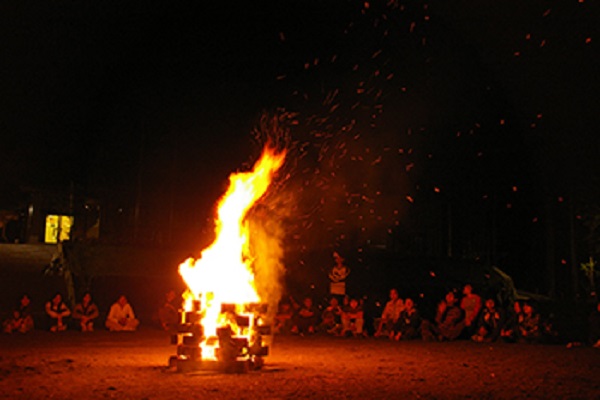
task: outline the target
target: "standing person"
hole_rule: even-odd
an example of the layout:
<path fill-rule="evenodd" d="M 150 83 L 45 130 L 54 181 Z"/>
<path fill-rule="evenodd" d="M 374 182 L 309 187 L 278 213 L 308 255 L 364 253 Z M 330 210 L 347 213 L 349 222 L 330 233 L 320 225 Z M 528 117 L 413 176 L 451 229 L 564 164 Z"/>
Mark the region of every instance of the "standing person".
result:
<path fill-rule="evenodd" d="M 346 284 L 345 279 L 350 275 L 350 270 L 345 264 L 344 259 L 338 252 L 334 252 L 333 256 L 335 263 L 332 269 L 329 274 L 330 284 L 330 295 L 338 297 L 338 303 L 346 294 Z"/>
<path fill-rule="evenodd" d="M 55 332 L 65 331 L 67 329 L 67 325 L 65 321 L 71 314 L 71 311 L 63 301 L 61 293 L 56 293 L 52 299 L 46 303 L 45 308 L 46 313 L 49 318 L 50 322 L 50 331 Z"/>
<path fill-rule="evenodd" d="M 81 302 L 76 305 L 73 311 L 73 319 L 77 320 L 80 328 L 82 332 L 92 332 L 94 329 L 94 322 L 99 315 L 99 310 L 97 306 L 93 301 L 90 293 L 86 292 L 83 297 Z"/>
<path fill-rule="evenodd" d="M 464 312 L 464 321 L 466 333 L 469 337 L 476 333 L 478 318 L 480 312 L 482 307 L 481 297 L 473 292 L 473 288 L 470 284 L 466 284 L 463 289 L 463 296 L 460 303 L 460 307 Z"/>
<path fill-rule="evenodd" d="M 135 316 L 134 312 L 125 295 L 121 295 L 115 303 L 111 307 L 105 323 L 106 327 L 111 331 L 135 331 L 139 324 L 139 320 Z"/>
<path fill-rule="evenodd" d="M 23 295 L 23 296 L 20 300 L 18 305 L 13 311 L 12 317 L 6 320 L 3 325 L 5 333 L 19 332 L 20 333 L 26 333 L 34 329 L 34 321 L 30 311 L 30 300 L 27 295 Z"/>
<path fill-rule="evenodd" d="M 374 335 L 376 337 L 381 336 L 385 332 L 393 339 L 393 330 L 394 324 L 396 324 L 401 312 L 404 308 L 404 304 L 403 300 L 399 297 L 397 289 L 394 288 L 390 290 L 390 300 L 386 304 L 381 316 L 377 329 Z"/>

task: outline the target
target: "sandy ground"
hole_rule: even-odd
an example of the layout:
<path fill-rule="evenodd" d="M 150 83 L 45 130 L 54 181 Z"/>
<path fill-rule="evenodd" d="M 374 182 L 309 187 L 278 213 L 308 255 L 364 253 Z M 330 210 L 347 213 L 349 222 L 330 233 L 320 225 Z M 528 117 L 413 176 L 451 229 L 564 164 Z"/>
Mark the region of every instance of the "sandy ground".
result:
<path fill-rule="evenodd" d="M 418 341 L 394 342 L 383 339 L 367 339 L 316 337 L 276 337 L 263 369 L 243 374 L 227 374 L 212 372 L 181 373 L 168 369 L 168 358 L 176 352 L 165 333 L 146 327 L 135 333 L 112 333 L 101 331 L 85 334 L 74 332 L 55 334 L 37 331 L 27 335 L 0 335 L 0 398 L 13 399 L 205 399 L 422 399 L 452 399 L 456 398 L 495 399 L 600 399 L 600 349 L 585 347 L 568 348 L 556 345 L 496 344 L 480 344 L 463 341 L 448 343 L 434 343 Z"/>

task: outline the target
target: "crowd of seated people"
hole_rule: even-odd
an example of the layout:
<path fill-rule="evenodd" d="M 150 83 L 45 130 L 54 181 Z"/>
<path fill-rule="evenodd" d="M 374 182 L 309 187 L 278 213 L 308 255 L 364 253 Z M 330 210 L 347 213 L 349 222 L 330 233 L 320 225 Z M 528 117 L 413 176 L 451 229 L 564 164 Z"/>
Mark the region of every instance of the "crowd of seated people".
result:
<path fill-rule="evenodd" d="M 70 329 L 85 332 L 93 332 L 96 328 L 96 323 L 100 315 L 100 310 L 94 301 L 90 292 L 86 292 L 75 305 L 72 310 L 63 299 L 62 293 L 57 292 L 44 305 L 43 312 L 47 324 L 41 323 L 51 332 L 56 333 L 66 331 Z M 126 296 L 122 294 L 111 307 L 104 325 L 110 331 L 135 331 L 140 321 L 135 316 L 132 306 L 128 302 Z M 28 295 L 23 295 L 17 306 L 3 323 L 3 333 L 28 333 L 34 329 L 34 318 L 31 307 L 31 301 Z"/>
<path fill-rule="evenodd" d="M 408 297 L 402 298 L 396 288 L 389 291 L 389 298 L 380 314 L 375 318 L 368 317 L 364 298 L 345 296 L 341 305 L 334 295 L 321 305 L 316 304 L 311 296 L 304 296 L 301 302 L 296 302 L 292 297 L 280 302 L 273 323 L 273 334 L 296 334 L 301 336 L 317 334 L 348 337 L 366 337 L 370 335 L 387 338 L 395 341 L 417 339 L 428 341 L 448 341 L 467 339 L 475 342 L 544 343 L 550 342 L 558 335 L 548 321 L 544 319 L 534 303 L 525 301 L 515 301 L 505 307 L 493 296 L 480 297 L 470 285 L 465 285 L 461 292 L 449 290 L 437 305 L 431 318 L 423 316 L 413 298 Z M 49 332 L 63 332 L 69 329 L 92 333 L 96 329 L 101 313 L 90 292 L 86 292 L 72 310 L 65 302 L 61 293 L 57 293 L 43 305 Z M 110 308 L 102 326 L 112 332 L 123 331 L 127 332 L 136 331 L 140 322 L 125 295 L 120 295 Z M 24 294 L 3 322 L 3 332 L 26 334 L 39 326 L 34 323 L 30 297 Z M 171 289 L 166 294 L 164 303 L 158 310 L 160 325 L 165 331 L 172 331 L 178 322 L 178 311 L 181 306 L 181 298 Z M 596 302 L 587 322 L 586 340 L 591 346 L 600 347 L 600 302 Z"/>
<path fill-rule="evenodd" d="M 322 309 L 315 305 L 311 297 L 305 296 L 300 304 L 291 297 L 279 303 L 273 326 L 275 334 L 296 334 L 301 336 L 319 333 L 324 333 L 335 336 L 344 336 L 363 337 L 368 335 L 364 327 L 365 319 L 362 299 L 345 296 L 341 306 L 337 297 L 332 296 Z"/>
<path fill-rule="evenodd" d="M 304 298 L 301 304 L 291 300 L 280 303 L 274 326 L 277 334 L 289 333 L 303 335 L 318 333 L 336 336 L 366 337 L 369 324 L 373 325 L 373 336 L 387 338 L 395 341 L 417 339 L 428 341 L 443 341 L 466 340 L 489 343 L 499 341 L 514 343 L 554 343 L 553 339 L 558 335 L 549 322 L 543 319 L 534 302 L 516 301 L 504 308 L 495 296 L 481 296 L 475 292 L 471 284 L 467 284 L 459 291 L 449 290 L 438 303 L 432 316 L 428 318 L 420 312 L 413 298 L 408 297 L 402 298 L 397 289 L 391 289 L 387 300 L 380 314 L 371 320 L 366 317 L 362 298 L 345 297 L 343 304 L 339 304 L 337 298 L 333 296 L 324 302 L 323 307 L 318 307 L 309 296 Z M 593 311 L 588 320 L 590 344 L 600 348 L 600 304 Z"/>

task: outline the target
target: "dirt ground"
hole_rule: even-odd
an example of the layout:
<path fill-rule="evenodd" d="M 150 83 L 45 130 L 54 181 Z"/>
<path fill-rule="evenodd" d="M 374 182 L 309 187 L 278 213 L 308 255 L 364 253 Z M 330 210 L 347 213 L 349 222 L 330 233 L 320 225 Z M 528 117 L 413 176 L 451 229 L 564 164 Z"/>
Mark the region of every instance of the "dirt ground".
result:
<path fill-rule="evenodd" d="M 166 334 L 156 329 L 145 328 L 133 333 L 112 333 L 101 331 L 85 334 L 68 331 L 60 334 L 38 331 L 25 335 L 0 335 L 0 398 L 13 399 L 204 399 L 453 399 L 464 398 L 487 399 L 600 399 L 600 349 L 585 347 L 568 348 L 563 345 L 481 344 L 465 341 L 438 343 L 415 341 L 399 342 L 370 338 L 295 337 L 279 336 L 275 338 L 265 365 L 261 370 L 242 374 L 227 374 L 212 372 L 181 373 L 168 369 L 168 359 L 175 351 Z"/>
<path fill-rule="evenodd" d="M 227 374 L 211 372 L 178 373 L 168 368 L 168 358 L 177 352 L 165 333 L 150 326 L 150 314 L 162 300 L 161 294 L 174 281 L 163 277 L 120 276 L 115 277 L 98 277 L 94 284 L 98 304 L 104 312 L 119 293 L 127 293 L 143 323 L 139 332 L 114 334 L 102 330 L 88 334 L 71 331 L 58 334 L 37 330 L 26 335 L 0 335 L 0 399 L 221 399 L 467 399 L 600 399 L 600 349 L 585 347 L 568 348 L 564 345 L 480 344 L 463 341 L 444 343 L 413 341 L 397 343 L 382 339 L 362 339 L 321 337 L 276 337 L 263 369 L 245 374 Z M 57 290 L 64 291 L 62 279 L 44 277 L 40 272 L 48 257 L 48 249 L 42 246 L 0 245 L 1 316 L 3 320 L 23 293 L 30 293 L 34 310 L 41 317 L 44 302 Z"/>

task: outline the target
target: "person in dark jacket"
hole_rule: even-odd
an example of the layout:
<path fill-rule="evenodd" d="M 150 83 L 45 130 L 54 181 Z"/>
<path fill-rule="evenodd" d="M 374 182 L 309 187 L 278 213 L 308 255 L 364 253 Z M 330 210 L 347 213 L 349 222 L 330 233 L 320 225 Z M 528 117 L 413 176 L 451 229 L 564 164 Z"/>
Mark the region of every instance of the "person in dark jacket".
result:
<path fill-rule="evenodd" d="M 411 298 L 406 298 L 404 301 L 404 308 L 399 317 L 397 322 L 394 327 L 395 335 L 394 340 L 408 340 L 417 338 L 419 335 L 419 331 L 421 324 L 421 318 L 419 312 L 415 307 L 414 302 Z"/>
<path fill-rule="evenodd" d="M 445 299 L 441 301 L 438 305 L 435 317 L 434 324 L 427 320 L 423 320 L 422 324 L 421 333 L 424 340 L 430 340 L 447 341 L 456 340 L 461 334 L 465 326 L 464 317 L 464 312 L 457 304 L 455 293 L 451 291 L 446 294 Z"/>
<path fill-rule="evenodd" d="M 63 301 L 61 293 L 56 293 L 52 299 L 46 303 L 45 308 L 46 313 L 49 319 L 50 331 L 55 332 L 59 332 L 67 330 L 67 326 L 66 319 L 71 315 L 71 311 Z"/>
<path fill-rule="evenodd" d="M 92 332 L 94 329 L 94 321 L 98 318 L 99 314 L 99 310 L 97 306 L 93 301 L 90 293 L 85 293 L 83 297 L 81 302 L 76 305 L 73 311 L 73 318 L 78 324 L 82 332 Z"/>

